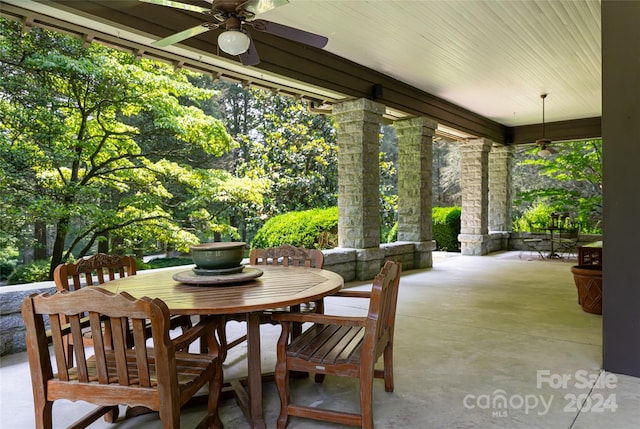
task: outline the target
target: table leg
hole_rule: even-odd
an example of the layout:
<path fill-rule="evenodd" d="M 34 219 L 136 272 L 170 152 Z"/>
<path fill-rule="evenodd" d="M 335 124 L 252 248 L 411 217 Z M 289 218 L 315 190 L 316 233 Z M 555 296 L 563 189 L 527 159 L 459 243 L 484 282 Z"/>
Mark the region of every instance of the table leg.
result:
<path fill-rule="evenodd" d="M 247 313 L 247 342 L 248 376 L 249 410 L 248 409 L 250 423 L 254 429 L 264 429 L 266 426 L 263 418 L 262 387 L 262 379 L 260 341 L 260 312 Z"/>
<path fill-rule="evenodd" d="M 561 255 L 556 254 L 554 250 L 554 230 L 550 230 L 550 252 L 548 256 L 549 259 L 558 258 L 559 260 L 560 256 Z"/>

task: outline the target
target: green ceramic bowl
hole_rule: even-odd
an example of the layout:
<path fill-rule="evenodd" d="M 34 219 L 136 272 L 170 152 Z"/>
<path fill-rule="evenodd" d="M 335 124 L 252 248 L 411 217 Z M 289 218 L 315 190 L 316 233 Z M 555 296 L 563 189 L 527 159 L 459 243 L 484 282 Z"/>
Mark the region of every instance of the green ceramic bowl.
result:
<path fill-rule="evenodd" d="M 201 269 L 212 270 L 216 270 L 236 267 L 240 266 L 244 255 L 245 242 L 213 242 L 211 243 L 205 243 L 191 247 L 191 257 L 196 266 Z"/>

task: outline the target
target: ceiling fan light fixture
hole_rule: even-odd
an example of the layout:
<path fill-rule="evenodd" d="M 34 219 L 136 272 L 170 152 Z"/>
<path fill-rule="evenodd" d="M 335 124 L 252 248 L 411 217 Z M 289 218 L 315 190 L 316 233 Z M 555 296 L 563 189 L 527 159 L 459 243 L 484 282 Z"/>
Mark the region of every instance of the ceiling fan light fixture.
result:
<path fill-rule="evenodd" d="M 543 139 L 545 138 L 536 140 L 536 145 L 539 147 L 538 156 L 543 157 L 547 157 L 554 153 L 548 146 L 552 143 L 550 139 Z"/>
<path fill-rule="evenodd" d="M 544 93 L 540 95 L 542 102 L 542 138 L 537 140 L 536 143 L 540 148 L 538 155 L 545 158 L 551 155 L 553 152 L 546 147 L 551 144 L 551 140 L 545 138 L 545 100 L 548 94 Z"/>
<path fill-rule="evenodd" d="M 218 45 L 222 51 L 230 55 L 239 55 L 247 51 L 250 45 L 250 39 L 248 35 L 239 30 L 228 30 L 221 33 L 218 37 Z"/>
<path fill-rule="evenodd" d="M 538 155 L 541 157 L 546 158 L 550 156 L 551 154 L 550 150 L 545 147 L 547 146 L 543 146 L 538 152 Z"/>

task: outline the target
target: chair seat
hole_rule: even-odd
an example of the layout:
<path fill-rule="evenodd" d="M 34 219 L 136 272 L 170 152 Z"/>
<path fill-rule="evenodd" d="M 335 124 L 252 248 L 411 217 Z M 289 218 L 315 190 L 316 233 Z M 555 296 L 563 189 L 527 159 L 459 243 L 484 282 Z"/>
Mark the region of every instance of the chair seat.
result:
<path fill-rule="evenodd" d="M 176 352 L 177 377 L 179 386 L 186 388 L 202 377 L 202 372 L 207 369 L 214 370 L 213 362 L 207 355 L 197 355 L 188 353 Z M 136 360 L 136 355 L 134 350 L 130 350 L 126 352 L 126 359 L 131 365 L 128 366 L 128 376 L 130 380 L 135 380 L 139 378 L 138 370 L 135 364 Z M 151 388 L 157 387 L 157 380 L 154 349 L 148 347 L 147 351 L 149 358 Z M 87 370 L 90 381 L 98 381 L 98 375 L 95 355 L 87 358 Z M 116 359 L 114 351 L 106 351 L 106 356 L 107 364 L 111 374 L 117 374 L 116 367 Z M 68 370 L 69 381 L 79 380 L 77 367 L 73 367 Z M 118 383 L 118 377 L 113 375 L 110 379 L 110 383 Z M 54 385 L 58 379 L 56 373 L 55 379 L 50 381 L 50 385 Z"/>
<path fill-rule="evenodd" d="M 345 326 L 335 325 L 324 325 L 314 324 L 291 342 L 287 350 L 287 356 L 308 361 L 317 364 L 348 364 L 359 365 L 362 345 L 364 336 L 364 327 Z"/>
<path fill-rule="evenodd" d="M 527 238 L 522 240 L 523 244 L 524 244 L 524 248 L 520 251 L 519 258 L 522 258 L 522 253 L 525 251 L 536 252 L 542 260 L 544 258 L 544 254 L 543 256 L 541 247 L 543 243 L 543 239 L 539 238 Z"/>

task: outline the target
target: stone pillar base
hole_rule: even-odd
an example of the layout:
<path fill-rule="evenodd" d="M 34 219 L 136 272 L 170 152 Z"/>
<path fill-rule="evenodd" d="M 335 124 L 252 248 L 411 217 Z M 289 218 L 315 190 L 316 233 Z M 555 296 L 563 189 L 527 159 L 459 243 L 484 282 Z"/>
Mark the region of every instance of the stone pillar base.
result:
<path fill-rule="evenodd" d="M 459 234 L 458 239 L 461 244 L 461 254 L 466 255 L 479 256 L 488 254 L 490 239 L 488 234 Z"/>
<path fill-rule="evenodd" d="M 436 240 L 430 240 L 432 241 L 416 242 L 414 243 L 415 247 L 414 254 L 414 261 L 413 268 L 416 269 L 425 268 L 429 268 L 433 267 L 433 251 L 436 250 Z"/>
<path fill-rule="evenodd" d="M 356 280 L 369 280 L 374 278 L 379 273 L 382 266 L 382 263 L 385 257 L 385 250 L 378 247 L 373 248 L 356 249 Z"/>

